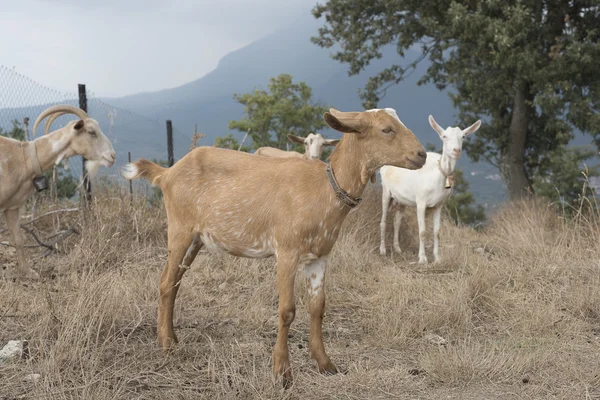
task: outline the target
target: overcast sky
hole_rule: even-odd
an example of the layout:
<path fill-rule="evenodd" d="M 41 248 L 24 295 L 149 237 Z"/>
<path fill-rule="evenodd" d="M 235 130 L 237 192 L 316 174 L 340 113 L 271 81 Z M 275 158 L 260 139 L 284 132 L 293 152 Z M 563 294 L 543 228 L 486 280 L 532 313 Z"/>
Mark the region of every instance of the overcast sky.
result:
<path fill-rule="evenodd" d="M 303 15 L 308 15 L 318 0 L 15 0 L 0 0 L 0 64 L 17 71 L 48 87 L 68 92 L 75 92 L 77 83 L 85 83 L 89 90 L 100 96 L 118 96 L 173 87 L 197 79 L 216 67 L 220 58 L 226 54 L 285 26 Z"/>

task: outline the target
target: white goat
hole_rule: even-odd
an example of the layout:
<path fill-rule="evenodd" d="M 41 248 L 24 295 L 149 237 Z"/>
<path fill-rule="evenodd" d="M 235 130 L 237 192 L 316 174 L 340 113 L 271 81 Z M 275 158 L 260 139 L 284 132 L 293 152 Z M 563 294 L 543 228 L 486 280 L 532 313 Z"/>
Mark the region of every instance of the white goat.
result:
<path fill-rule="evenodd" d="M 343 221 L 351 208 L 356 206 L 368 180 L 381 165 L 393 165 L 408 168 L 420 168 L 425 162 L 425 150 L 414 134 L 385 109 L 372 112 L 341 112 L 331 108 L 324 116 L 329 126 L 345 134 L 331 156 L 329 166 L 323 162 L 290 158 L 256 157 L 246 153 L 211 147 L 197 147 L 168 169 L 143 159 L 127 165 L 123 174 L 128 179 L 143 177 L 162 189 L 168 221 L 168 261 L 161 276 L 158 312 L 158 340 L 165 351 L 177 342 L 173 324 L 173 310 L 182 277 L 202 247 L 212 251 L 222 251 L 238 256 L 260 258 L 275 256 L 277 260 L 277 283 L 279 298 L 279 329 L 273 356 L 275 374 L 284 377 L 284 383 L 292 382 L 288 348 L 288 332 L 296 314 L 294 284 L 298 268 L 304 266 L 309 298 L 310 326 L 309 353 L 316 360 L 319 372 L 334 373 L 338 371 L 325 352 L 322 336 L 322 323 L 325 306 L 324 279 L 328 256 L 338 236 Z"/>
<path fill-rule="evenodd" d="M 420 244 L 419 249 L 419 263 L 427 263 L 424 245 L 425 229 L 425 213 L 427 208 L 433 208 L 434 247 L 433 252 L 436 263 L 441 261 L 439 254 L 439 240 L 440 218 L 443 204 L 452 192 L 453 174 L 456 163 L 461 154 L 464 137 L 477 131 L 481 124 L 480 120 L 464 130 L 456 127 L 449 127 L 445 130 L 440 127 L 430 114 L 429 122 L 432 127 L 439 135 L 443 143 L 442 155 L 432 152 L 427 152 L 427 161 L 423 168 L 416 170 L 411 170 L 390 166 L 385 166 L 380 169 L 383 189 L 382 200 L 382 216 L 380 226 L 381 241 L 380 246 L 380 253 L 385 256 L 386 252 L 385 238 L 387 214 L 389 209 L 395 210 L 394 221 L 394 248 L 398 253 L 402 252 L 399 245 L 399 229 L 403 214 L 406 206 L 416 207 L 417 211 Z"/>
<path fill-rule="evenodd" d="M 293 142 L 303 144 L 305 148 L 304 154 L 301 154 L 295 151 L 287 151 L 271 147 L 262 147 L 256 150 L 255 155 L 261 155 L 271 157 L 282 157 L 313 159 L 320 159 L 323 151 L 323 146 L 335 146 L 341 139 L 326 139 L 320 134 L 311 133 L 305 138 L 304 138 L 290 134 L 288 134 L 288 139 Z"/>
<path fill-rule="evenodd" d="M 34 189 L 33 179 L 60 162 L 64 159 L 77 155 L 81 155 L 88 159 L 86 167 L 90 175 L 94 175 L 100 166 L 111 167 L 116 159 L 116 154 L 110 142 L 101 130 L 96 120 L 92 119 L 81 109 L 68 105 L 58 105 L 49 108 L 42 112 L 35 122 L 33 132 L 44 118 L 49 117 L 46 127 L 46 134 L 55 118 L 68 113 L 77 115 L 80 119 L 69 123 L 62 128 L 29 142 L 23 142 L 0 136 L 0 213 L 3 211 L 11 239 L 15 245 L 18 262 L 18 269 L 21 275 L 33 279 L 40 277 L 26 262 L 23 250 L 23 240 L 20 230 L 20 209 Z"/>

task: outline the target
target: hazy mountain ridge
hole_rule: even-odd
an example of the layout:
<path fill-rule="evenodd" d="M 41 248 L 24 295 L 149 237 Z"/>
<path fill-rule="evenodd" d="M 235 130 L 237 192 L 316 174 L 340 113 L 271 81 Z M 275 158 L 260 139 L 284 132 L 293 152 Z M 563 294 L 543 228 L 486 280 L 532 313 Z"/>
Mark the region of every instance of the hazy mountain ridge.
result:
<path fill-rule="evenodd" d="M 267 36 L 223 57 L 214 70 L 197 80 L 175 88 L 123 97 L 106 99 L 107 102 L 161 120 L 170 118 L 179 130 L 191 136 L 194 124 L 198 123 L 198 130 L 207 135 L 199 144 L 212 145 L 216 136 L 222 136 L 230 132 L 227 128 L 227 121 L 242 118 L 244 108 L 233 100 L 233 93 L 245 93 L 257 88 L 267 89 L 268 79 L 284 72 L 293 75 L 295 81 L 304 81 L 313 88 L 313 100 L 343 110 L 362 110 L 357 90 L 365 85 L 367 79 L 399 57 L 394 48 L 386 49 L 383 60 L 376 60 L 359 76 L 348 77 L 347 66 L 331 59 L 329 49 L 323 49 L 311 43 L 310 37 L 316 34 L 321 23 L 311 18 L 301 18 L 286 29 Z M 426 118 L 432 113 L 442 126 L 454 124 L 456 114 L 447 95 L 436 89 L 433 85 L 417 86 L 416 83 L 428 66 L 424 61 L 413 74 L 400 84 L 389 89 L 379 106 L 395 108 L 403 121 L 424 143 L 441 144 L 438 136 L 429 126 Z M 483 203 L 491 203 L 504 198 L 504 189 L 500 181 L 485 178 L 498 172 L 490 165 L 482 163 L 475 165 L 465 156 L 459 162 L 458 166 L 463 169 L 478 200 Z M 329 137 L 339 137 L 339 133 L 326 128 L 322 133 Z M 407 55 L 406 64 L 418 55 L 414 53 Z M 233 133 L 241 139 L 242 133 Z"/>
<path fill-rule="evenodd" d="M 148 121 L 121 123 L 116 122 L 111 136 L 116 139 L 115 147 L 122 161 L 130 150 L 133 157 L 166 159 L 166 140 L 164 120 L 171 119 L 175 128 L 175 157 L 179 160 L 188 150 L 195 123 L 200 131 L 208 136 L 199 141 L 198 145 L 213 145 L 216 136 L 228 135 L 227 121 L 243 117 L 243 107 L 233 100 L 234 93 L 245 93 L 257 88 L 266 89 L 269 79 L 285 72 L 293 75 L 295 81 L 303 81 L 313 88 L 313 100 L 346 112 L 363 109 L 356 89 L 363 88 L 368 78 L 392 63 L 408 64 L 419 54 L 409 52 L 405 60 L 401 60 L 393 47 L 386 49 L 383 59 L 373 61 L 360 76 L 348 77 L 347 66 L 331 59 L 329 49 L 323 49 L 311 43 L 310 37 L 316 35 L 321 22 L 309 17 L 301 17 L 287 28 L 269 35 L 223 57 L 213 71 L 196 80 L 178 87 L 117 98 L 102 99 L 111 105 L 138 113 L 158 122 L 154 123 Z M 429 65 L 425 59 L 404 82 L 389 89 L 379 106 L 395 108 L 402 120 L 424 144 L 430 143 L 439 148 L 441 144 L 439 137 L 429 126 L 427 118 L 431 113 L 443 127 L 455 124 L 456 113 L 446 92 L 441 92 L 432 85 L 417 86 L 417 82 Z M 505 199 L 505 192 L 496 168 L 486 163 L 473 163 L 465 154 L 456 165 L 464 171 L 478 202 L 494 204 Z M 105 111 L 92 109 L 89 113 L 105 127 L 110 123 Z M 572 144 L 590 144 L 590 136 L 578 135 Z M 321 131 L 326 137 L 339 137 L 339 133 L 329 129 Z M 233 132 L 241 140 L 242 133 Z"/>

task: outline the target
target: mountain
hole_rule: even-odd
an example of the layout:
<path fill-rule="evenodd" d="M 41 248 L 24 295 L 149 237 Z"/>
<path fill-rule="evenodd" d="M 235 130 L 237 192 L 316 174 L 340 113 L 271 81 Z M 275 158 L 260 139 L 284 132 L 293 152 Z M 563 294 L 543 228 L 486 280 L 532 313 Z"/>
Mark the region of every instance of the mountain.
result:
<path fill-rule="evenodd" d="M 195 124 L 198 124 L 198 131 L 208 135 L 199 141 L 198 145 L 212 145 L 216 136 L 228 135 L 227 121 L 241 119 L 244 108 L 233 99 L 234 93 L 242 94 L 257 88 L 266 89 L 269 79 L 283 73 L 290 73 L 296 82 L 303 81 L 313 88 L 314 100 L 343 111 L 355 111 L 363 109 L 357 91 L 365 85 L 368 78 L 393 63 L 408 64 L 419 55 L 409 51 L 403 61 L 392 46 L 383 50 L 383 60 L 375 60 L 358 76 L 348 77 L 347 66 L 331 59 L 329 49 L 323 49 L 311 43 L 310 37 L 316 35 L 321 22 L 306 14 L 285 28 L 226 55 L 214 70 L 198 79 L 178 87 L 117 98 L 89 100 L 90 114 L 100 122 L 101 126 L 111 126 L 107 113 L 116 106 L 117 115 L 109 134 L 114 141 L 119 160 L 126 160 L 130 150 L 134 159 L 140 157 L 166 159 L 165 119 L 173 120 L 175 159 L 179 159 L 188 151 Z M 379 106 L 394 108 L 406 126 L 410 128 L 424 144 L 430 143 L 440 148 L 440 139 L 426 121 L 431 113 L 442 126 L 454 125 L 458 118 L 447 93 L 439 91 L 434 85 L 417 86 L 416 82 L 426 71 L 428 64 L 426 59 L 403 82 L 390 88 Z M 496 168 L 486 163 L 473 163 L 465 154 L 457 164 L 463 170 L 477 201 L 491 207 L 507 198 Z M 574 144 L 590 144 L 590 136 L 577 135 Z M 320 132 L 329 137 L 339 137 L 339 133 L 328 128 Z M 37 115 L 43 107 L 39 106 L 23 115 Z M 0 122 L 7 119 L 6 109 L 0 109 Z M 10 109 L 7 116 L 22 115 Z M 234 135 L 241 139 L 242 134 L 236 131 Z"/>
<path fill-rule="evenodd" d="M 385 49 L 383 59 L 374 61 L 358 76 L 348 77 L 347 66 L 331 59 L 329 49 L 323 49 L 311 43 L 310 37 L 316 35 L 320 22 L 309 16 L 303 16 L 285 29 L 269 35 L 223 57 L 214 70 L 199 79 L 175 88 L 123 97 L 104 99 L 108 103 L 160 120 L 171 119 L 175 127 L 185 135 L 192 135 L 194 124 L 198 124 L 198 131 L 207 134 L 198 144 L 212 145 L 216 136 L 228 135 L 227 122 L 243 117 L 243 107 L 233 100 L 233 93 L 245 93 L 257 88 L 266 89 L 269 79 L 282 73 L 290 73 L 296 81 L 303 81 L 313 88 L 314 100 L 341 110 L 361 110 L 362 106 L 357 91 L 364 86 L 368 78 L 386 66 L 394 62 L 408 63 L 417 57 L 417 53 L 408 53 L 405 60 L 401 60 L 393 47 Z M 432 85 L 417 86 L 416 82 L 427 70 L 427 63 L 421 62 L 413 74 L 400 84 L 389 89 L 379 106 L 395 108 L 403 122 L 415 133 L 424 144 L 429 143 L 440 146 L 439 138 L 427 122 L 428 115 L 433 114 L 442 126 L 454 125 L 456 114 L 446 93 L 441 92 Z M 458 164 L 465 172 L 477 200 L 481 203 L 495 204 L 505 198 L 505 193 L 501 181 L 496 178 L 497 170 L 489 164 L 472 162 L 464 156 Z M 339 133 L 326 129 L 321 132 L 327 137 L 339 137 Z M 176 158 L 182 157 L 181 151 L 187 151 L 188 142 L 184 148 L 177 145 Z M 242 133 L 233 133 L 240 139 Z M 160 136 L 159 141 L 164 143 L 164 139 Z"/>

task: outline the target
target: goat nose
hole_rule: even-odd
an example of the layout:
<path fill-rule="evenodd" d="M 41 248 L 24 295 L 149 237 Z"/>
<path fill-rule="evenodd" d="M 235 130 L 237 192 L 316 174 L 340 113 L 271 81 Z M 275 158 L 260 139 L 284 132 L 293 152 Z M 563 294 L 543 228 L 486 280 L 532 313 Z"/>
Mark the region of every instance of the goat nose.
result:
<path fill-rule="evenodd" d="M 422 150 L 418 152 L 419 158 L 420 156 L 423 160 L 424 161 L 426 160 L 427 156 L 426 152 L 423 150 Z"/>

